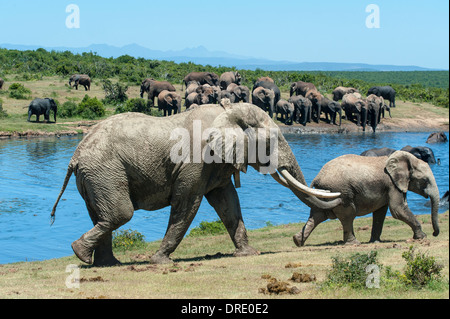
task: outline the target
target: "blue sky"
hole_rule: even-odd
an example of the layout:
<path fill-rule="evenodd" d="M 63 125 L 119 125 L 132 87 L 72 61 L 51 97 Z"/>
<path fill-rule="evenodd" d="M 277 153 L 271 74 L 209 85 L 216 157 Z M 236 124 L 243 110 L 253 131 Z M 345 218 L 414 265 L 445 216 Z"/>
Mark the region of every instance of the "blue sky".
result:
<path fill-rule="evenodd" d="M 156 1 L 152 0 L 104 1 L 83 0 L 57 1 L 44 0 L 36 1 L 15 0 L 11 1 L 0 0 L 0 23 L 2 27 L 0 43 L 51 46 L 84 47 L 94 43 L 121 46 L 134 43 L 156 50 L 179 50 L 190 47 L 203 46 L 212 51 L 224 51 L 239 55 L 262 58 L 303 62 L 352 62 L 376 64 L 412 65 L 434 68 L 449 69 L 449 2 L 444 0 L 393 0 L 321 0 L 311 1 L 289 0 L 229 0 L 225 1 L 187 0 Z M 76 4 L 80 10 L 80 29 L 70 29 L 66 27 L 66 7 L 70 4 Z M 376 4 L 380 10 L 380 28 L 366 28 L 366 19 L 369 15 L 365 9 L 370 4 Z"/>

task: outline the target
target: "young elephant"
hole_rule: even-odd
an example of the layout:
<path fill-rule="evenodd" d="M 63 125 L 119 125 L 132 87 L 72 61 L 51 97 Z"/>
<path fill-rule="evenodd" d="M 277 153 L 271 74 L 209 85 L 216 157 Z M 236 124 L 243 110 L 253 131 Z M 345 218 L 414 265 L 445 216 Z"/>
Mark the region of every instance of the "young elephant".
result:
<path fill-rule="evenodd" d="M 280 119 L 284 124 L 288 125 L 292 125 L 293 124 L 293 120 L 294 114 L 295 109 L 293 104 L 283 99 L 280 99 L 276 105 L 275 110 L 276 117 L 278 120 L 278 114 L 282 115 Z"/>
<path fill-rule="evenodd" d="M 415 217 L 408 207 L 406 200 L 406 194 L 409 190 L 431 200 L 431 219 L 435 237 L 439 234 L 438 218 L 439 192 L 434 176 L 428 164 L 418 159 L 409 153 L 402 151 L 396 151 L 388 157 L 367 157 L 355 155 L 345 155 L 337 158 L 325 164 L 310 186 L 342 192 L 342 204 L 330 210 L 311 209 L 309 218 L 302 230 L 293 237 L 296 246 L 303 246 L 308 237 L 316 226 L 327 219 L 339 219 L 343 227 L 344 237 L 344 243 L 359 244 L 355 237 L 353 226 L 354 217 L 373 213 L 373 222 L 370 242 L 379 241 L 388 207 L 393 217 L 403 221 L 411 227 L 414 233 L 413 239 L 422 239 L 427 235 L 422 231 L 420 223 Z"/>
<path fill-rule="evenodd" d="M 178 93 L 169 91 L 167 90 L 163 90 L 158 96 L 158 106 L 159 110 L 163 110 L 164 112 L 164 116 L 168 115 L 172 115 L 172 111 L 176 114 L 181 112 L 181 97 Z"/>

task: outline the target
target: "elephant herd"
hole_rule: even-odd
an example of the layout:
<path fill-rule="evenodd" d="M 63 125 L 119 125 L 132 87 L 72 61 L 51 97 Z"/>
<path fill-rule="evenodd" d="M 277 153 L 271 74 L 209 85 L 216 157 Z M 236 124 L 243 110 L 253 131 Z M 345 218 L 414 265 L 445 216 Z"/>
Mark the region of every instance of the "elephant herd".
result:
<path fill-rule="evenodd" d="M 152 79 L 145 79 L 141 84 L 140 97 L 147 93 L 151 105 L 155 105 L 155 98 L 158 98 L 158 108 L 164 111 L 165 116 L 181 112 L 182 97 L 186 109 L 197 105 L 218 103 L 223 98 L 228 98 L 233 103 L 242 102 L 246 103 L 250 102 L 268 113 L 271 118 L 274 116 L 287 125 L 291 125 L 295 122 L 304 125 L 312 121 L 320 123 L 322 112 L 325 116 L 325 121 L 332 124 L 341 126 L 343 110 L 347 119 L 354 122 L 365 131 L 366 126 L 370 125 L 375 133 L 378 124 L 385 115 L 385 111 L 390 112 L 390 107 L 395 107 L 395 90 L 389 86 L 378 86 L 370 88 L 367 93 L 367 97 L 363 98 L 356 88 L 342 87 L 335 88 L 330 99 L 320 93 L 314 84 L 301 81 L 293 82 L 290 86 L 290 96 L 288 100 L 281 98 L 281 93 L 279 88 L 270 77 L 262 77 L 256 80 L 251 91 L 247 86 L 241 84 L 242 76 L 236 71 L 224 72 L 219 76 L 212 72 L 191 72 L 183 79 L 182 90 L 184 85 L 185 92 L 183 97 L 178 93 L 173 85 L 166 81 L 159 81 Z M 385 99 L 389 100 L 389 106 L 385 104 Z M 339 114 L 339 122 L 336 121 Z"/>

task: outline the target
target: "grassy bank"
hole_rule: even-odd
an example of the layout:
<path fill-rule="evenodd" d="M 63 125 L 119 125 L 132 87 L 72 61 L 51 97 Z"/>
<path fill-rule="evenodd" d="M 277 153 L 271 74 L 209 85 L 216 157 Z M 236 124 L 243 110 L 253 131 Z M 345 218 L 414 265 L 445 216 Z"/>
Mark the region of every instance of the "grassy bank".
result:
<path fill-rule="evenodd" d="M 232 257 L 234 248 L 228 235 L 197 237 L 186 237 L 171 257 L 175 263 L 166 265 L 152 265 L 148 263 L 149 258 L 159 247 L 160 241 L 147 243 L 138 249 L 116 252 L 116 256 L 123 264 L 117 267 L 99 268 L 84 265 L 74 256 L 39 262 L 28 262 L 0 265 L 0 298 L 208 298 L 222 298 L 226 299 L 243 298 L 328 298 L 365 298 L 400 298 L 448 299 L 449 257 L 449 213 L 439 215 L 441 234 L 434 238 L 429 215 L 417 216 L 429 237 L 423 240 L 413 241 L 411 229 L 407 225 L 390 217 L 386 219 L 382 237 L 383 243 L 369 243 L 372 218 L 359 218 L 355 222 L 356 237 L 363 243 L 358 246 L 341 245 L 342 231 L 340 223 L 334 220 L 319 225 L 302 248 L 295 247 L 291 236 L 302 228 L 301 224 L 270 226 L 249 232 L 249 239 L 252 246 L 260 251 L 261 255 L 248 257 Z M 402 271 L 405 265 L 402 255 L 411 245 L 435 258 L 444 267 L 442 271 L 444 284 L 438 287 L 417 289 L 391 285 L 383 281 L 379 289 L 321 288 L 331 267 L 333 257 L 377 251 L 379 262 L 384 266 L 391 266 L 393 270 Z M 266 288 L 271 277 L 298 288 L 298 294 L 263 294 L 261 288 Z M 79 288 L 67 288 L 66 281 L 70 274 L 65 267 L 73 263 L 79 267 Z M 316 281 L 298 283 L 289 280 L 295 272 L 316 276 Z"/>
<path fill-rule="evenodd" d="M 56 76 L 51 77 L 43 77 L 39 80 L 33 80 L 23 81 L 17 80 L 13 82 L 22 84 L 31 91 L 28 99 L 19 99 L 11 98 L 8 93 L 8 87 L 11 83 L 5 84 L 4 88 L 0 93 L 3 109 L 9 116 L 5 118 L 0 118 L 0 137 L 64 134 L 75 134 L 85 132 L 95 121 L 88 121 L 80 117 L 66 118 L 57 117 L 57 123 L 36 123 L 33 115 L 30 122 L 27 122 L 27 108 L 32 99 L 50 97 L 58 101 L 61 105 L 69 100 L 79 104 L 85 95 L 102 100 L 106 96 L 100 80 L 94 80 L 91 86 L 91 91 L 86 91 L 81 86 L 78 90 L 68 87 L 67 78 Z M 378 128 L 379 132 L 385 130 L 400 131 L 435 131 L 439 130 L 448 131 L 449 109 L 432 105 L 424 102 L 420 103 L 416 102 L 404 101 L 397 99 L 397 107 L 391 110 L 392 118 L 384 118 Z M 350 121 L 342 120 L 342 129 L 324 122 L 318 123 L 308 123 L 306 127 L 297 124 L 292 126 L 303 131 L 322 131 L 326 132 L 343 131 L 358 131 L 363 130 Z M 139 97 L 140 86 L 136 85 L 130 85 L 126 93 L 130 99 Z M 106 113 L 101 120 L 115 113 L 115 106 L 106 105 Z M 285 99 L 289 99 L 289 91 L 283 90 L 281 96 Z M 181 85 L 175 84 L 177 91 L 181 93 Z M 53 120 L 53 113 L 49 119 Z M 116 82 L 119 79 L 111 79 Z M 43 115 L 40 120 L 43 121 Z"/>

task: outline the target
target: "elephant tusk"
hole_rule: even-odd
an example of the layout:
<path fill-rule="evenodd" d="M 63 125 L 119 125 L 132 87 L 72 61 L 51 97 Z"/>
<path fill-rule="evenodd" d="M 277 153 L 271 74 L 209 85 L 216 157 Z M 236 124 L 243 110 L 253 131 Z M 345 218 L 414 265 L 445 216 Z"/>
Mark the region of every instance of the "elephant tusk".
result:
<path fill-rule="evenodd" d="M 279 183 L 283 186 L 289 188 L 289 185 L 286 180 L 282 177 L 276 172 L 270 175 Z"/>
<path fill-rule="evenodd" d="M 293 187 L 304 193 L 321 198 L 333 199 L 338 197 L 342 194 L 338 192 L 333 193 L 329 191 L 326 190 L 316 189 L 311 188 L 297 181 L 287 170 L 283 168 L 284 169 L 279 169 L 279 171 L 282 177 L 284 177 L 288 184 Z"/>

